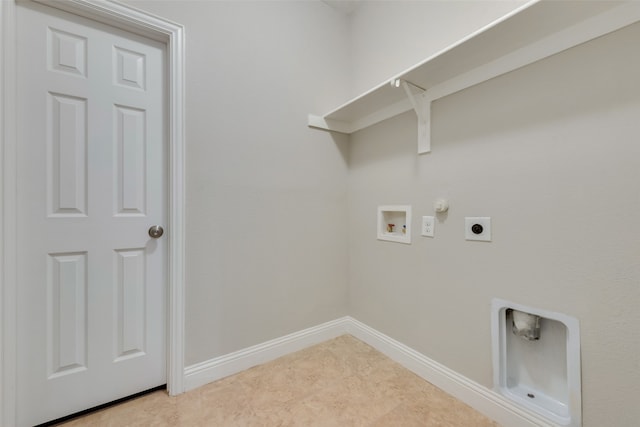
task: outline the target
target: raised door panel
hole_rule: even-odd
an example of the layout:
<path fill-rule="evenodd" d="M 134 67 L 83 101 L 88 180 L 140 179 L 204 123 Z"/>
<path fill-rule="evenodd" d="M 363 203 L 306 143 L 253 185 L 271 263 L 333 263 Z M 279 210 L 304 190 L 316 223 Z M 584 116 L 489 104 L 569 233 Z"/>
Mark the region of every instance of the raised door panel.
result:
<path fill-rule="evenodd" d="M 146 194 L 146 153 L 147 149 L 146 138 L 146 129 L 147 123 L 145 110 L 117 105 L 115 109 L 115 161 L 114 159 L 116 181 L 115 185 L 116 215 L 121 216 L 137 216 L 145 214 Z"/>
<path fill-rule="evenodd" d="M 47 53 L 49 70 L 57 71 L 71 75 L 81 77 L 87 77 L 87 38 L 83 36 L 75 34 L 49 27 L 48 30 L 48 46 Z"/>
<path fill-rule="evenodd" d="M 47 319 L 48 328 L 47 335 L 48 373 L 49 379 L 82 371 L 87 370 L 87 252 L 74 253 L 49 254 L 47 273 Z"/>
<path fill-rule="evenodd" d="M 142 53 L 137 52 L 117 46 L 113 46 L 114 56 L 113 62 L 114 66 L 114 81 L 116 85 L 142 90 L 145 90 L 146 70 L 146 55 Z"/>
<path fill-rule="evenodd" d="M 145 248 L 115 251 L 116 261 L 116 289 L 114 293 L 116 297 L 115 307 L 116 331 L 116 362 L 145 354 L 146 330 L 145 324 L 146 314 L 146 291 L 147 286 L 145 274 L 146 263 Z"/>
<path fill-rule="evenodd" d="M 47 166 L 48 206 L 49 216 L 85 216 L 87 212 L 87 100 L 82 98 L 62 94 L 48 93 L 47 123 Z"/>

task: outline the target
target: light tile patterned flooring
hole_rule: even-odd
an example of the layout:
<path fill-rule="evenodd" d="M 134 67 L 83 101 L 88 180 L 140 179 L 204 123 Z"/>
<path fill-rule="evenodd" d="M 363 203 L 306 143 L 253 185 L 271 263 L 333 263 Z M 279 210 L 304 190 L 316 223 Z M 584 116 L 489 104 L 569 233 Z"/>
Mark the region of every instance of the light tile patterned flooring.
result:
<path fill-rule="evenodd" d="M 65 427 L 90 426 L 94 427 L 157 426 L 202 427 L 206 426 L 243 427 L 255 426 L 380 427 L 446 426 L 457 427 L 497 427 L 497 424 L 399 365 L 366 344 L 348 335 L 337 338 L 204 386 L 176 397 L 170 397 L 163 391 L 158 391 L 94 413 L 66 422 Z"/>

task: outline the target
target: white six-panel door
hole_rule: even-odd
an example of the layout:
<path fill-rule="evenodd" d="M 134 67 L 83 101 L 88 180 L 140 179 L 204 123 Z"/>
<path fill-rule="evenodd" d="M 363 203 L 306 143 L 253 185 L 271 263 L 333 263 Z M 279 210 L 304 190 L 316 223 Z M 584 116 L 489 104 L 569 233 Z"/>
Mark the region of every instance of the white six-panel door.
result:
<path fill-rule="evenodd" d="M 18 9 L 18 254 L 18 366 L 17 379 L 18 425 L 25 426 L 48 421 L 165 383 L 166 238 L 151 238 L 147 231 L 153 225 L 166 226 L 166 169 L 164 45 L 44 6 L 20 3 Z"/>

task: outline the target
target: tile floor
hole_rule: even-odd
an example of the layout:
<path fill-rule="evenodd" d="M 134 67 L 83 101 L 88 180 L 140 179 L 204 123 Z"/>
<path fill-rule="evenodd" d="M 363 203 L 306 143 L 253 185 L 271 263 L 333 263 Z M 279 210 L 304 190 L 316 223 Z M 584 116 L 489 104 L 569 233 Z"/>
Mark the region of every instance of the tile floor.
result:
<path fill-rule="evenodd" d="M 348 334 L 204 386 L 179 396 L 171 398 L 162 390 L 63 423 L 65 427 L 90 426 L 94 427 L 157 426 L 201 427 L 208 426 L 241 427 L 265 426 L 369 427 L 414 426 L 496 427 L 497 424 L 399 365 L 364 343 Z"/>

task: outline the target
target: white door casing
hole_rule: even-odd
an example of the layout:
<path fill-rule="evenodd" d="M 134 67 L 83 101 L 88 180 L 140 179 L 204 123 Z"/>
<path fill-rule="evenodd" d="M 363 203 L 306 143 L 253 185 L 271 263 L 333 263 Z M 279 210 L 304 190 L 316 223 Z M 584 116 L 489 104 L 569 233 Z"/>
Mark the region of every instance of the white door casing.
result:
<path fill-rule="evenodd" d="M 169 103 L 169 108 L 166 132 L 169 145 L 168 161 L 169 165 L 169 212 L 167 240 L 169 244 L 169 299 L 168 350 L 168 387 L 171 395 L 183 392 L 183 247 L 183 115 L 182 111 L 183 75 L 183 28 L 177 25 L 112 2 L 101 2 L 82 0 L 50 3 L 56 7 L 63 9 L 154 38 L 166 43 L 168 54 L 167 68 Z M 17 218 L 15 208 L 18 195 L 16 188 L 16 152 L 17 148 L 14 110 L 16 103 L 15 76 L 15 16 L 16 8 L 14 2 L 0 2 L 0 29 L 3 41 L 1 79 L 2 109 L 1 158 L 3 185 L 0 211 L 2 223 L 1 233 L 2 243 L 1 251 L 2 275 L 0 279 L 2 294 L 2 346 L 0 371 L 2 383 L 0 399 L 0 424 L 9 426 L 16 424 L 15 378 L 17 330 L 15 305 L 17 285 L 16 278 L 18 270 L 14 253 L 21 236 L 16 233 Z M 62 261 L 63 271 L 75 271 L 68 266 L 80 266 L 85 262 L 83 254 L 73 252 L 56 260 L 49 267 L 56 269 L 56 261 Z M 68 102 L 64 108 L 73 112 L 75 99 L 58 99 Z"/>

